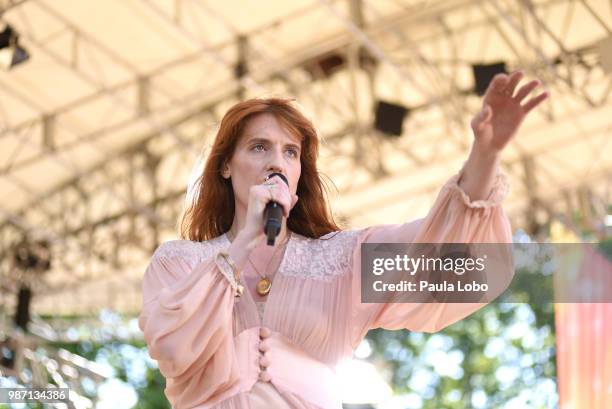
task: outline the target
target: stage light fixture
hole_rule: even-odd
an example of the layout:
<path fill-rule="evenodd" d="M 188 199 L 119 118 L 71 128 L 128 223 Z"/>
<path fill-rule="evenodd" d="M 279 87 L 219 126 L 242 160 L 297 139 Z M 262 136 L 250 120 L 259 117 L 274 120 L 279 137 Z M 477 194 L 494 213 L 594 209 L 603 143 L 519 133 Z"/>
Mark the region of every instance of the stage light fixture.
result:
<path fill-rule="evenodd" d="M 15 66 L 28 60 L 30 56 L 27 50 L 22 47 L 19 43 L 19 34 L 9 25 L 4 23 L 2 30 L 0 33 L 0 65 L 4 70 L 9 70 Z"/>
<path fill-rule="evenodd" d="M 308 71 L 312 78 L 328 78 L 332 76 L 337 72 L 347 68 L 348 64 L 345 50 L 338 49 L 320 55 L 310 59 L 302 63 L 303 68 Z M 361 47 L 358 52 L 357 58 L 359 67 L 363 70 L 371 72 L 376 68 L 378 61 L 365 48 Z"/>
<path fill-rule="evenodd" d="M 375 119 L 374 128 L 386 135 L 396 137 L 402 135 L 403 121 L 410 111 L 407 107 L 397 104 L 379 100 L 376 105 L 375 112 Z"/>
<path fill-rule="evenodd" d="M 503 73 L 508 74 L 505 62 L 498 62 L 500 63 L 486 64 L 476 64 L 472 65 L 472 69 L 474 78 L 475 86 L 474 92 L 479 96 L 483 96 L 485 93 L 489 84 L 495 75 L 499 73 Z"/>

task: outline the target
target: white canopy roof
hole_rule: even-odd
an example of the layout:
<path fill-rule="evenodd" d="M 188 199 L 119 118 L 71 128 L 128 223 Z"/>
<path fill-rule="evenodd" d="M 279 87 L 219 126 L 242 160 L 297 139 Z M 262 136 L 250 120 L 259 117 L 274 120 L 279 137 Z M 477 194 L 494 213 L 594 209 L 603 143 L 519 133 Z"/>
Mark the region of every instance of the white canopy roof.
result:
<path fill-rule="evenodd" d="M 146 263 L 157 243 L 176 237 L 176 222 L 182 208 L 186 186 L 202 152 L 210 145 L 223 112 L 241 98 L 271 95 L 294 96 L 319 128 L 324 142 L 319 165 L 339 189 L 332 197 L 334 211 L 346 227 L 403 222 L 425 215 L 443 183 L 466 161 L 472 139 L 469 120 L 480 110 L 481 98 L 474 93 L 472 65 L 505 62 L 508 70 L 524 69 L 528 78 L 540 78 L 552 96 L 526 119 L 520 134 L 504 153 L 503 169 L 510 176 L 511 192 L 504 205 L 515 228 L 532 228 L 556 217 L 576 224 L 575 213 L 584 215 L 575 227 L 601 227 L 610 198 L 612 160 L 611 43 L 612 12 L 608 0 L 489 1 L 467 0 L 242 1 L 148 0 L 138 1 L 4 0 L 2 20 L 19 33 L 19 44 L 29 52 L 30 59 L 0 74 L 0 201 L 2 306 L 12 311 L 20 274 L 13 263 L 13 247 L 27 236 L 29 243 L 43 238 L 51 242 L 51 270 L 42 275 L 28 274 L 35 282 L 34 313 L 85 313 L 106 307 L 134 313 L 140 306 L 140 284 Z M 408 107 L 401 138 L 391 138 L 373 130 L 373 106 L 378 99 Z M 333 75 L 313 75 L 313 66 L 330 55 L 340 64 Z M 238 80 L 235 74 L 239 60 L 247 73 Z"/>

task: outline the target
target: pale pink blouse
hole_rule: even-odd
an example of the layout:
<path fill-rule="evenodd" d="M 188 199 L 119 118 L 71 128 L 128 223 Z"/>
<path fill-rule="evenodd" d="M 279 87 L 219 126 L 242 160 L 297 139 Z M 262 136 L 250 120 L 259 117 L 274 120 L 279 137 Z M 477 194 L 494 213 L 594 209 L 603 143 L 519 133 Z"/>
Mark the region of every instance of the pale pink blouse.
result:
<path fill-rule="evenodd" d="M 225 234 L 204 242 L 178 240 L 165 242 L 156 250 L 146 270 L 143 282 L 143 305 L 139 323 L 152 358 L 158 361 L 160 371 L 167 380 L 165 394 L 174 408 L 256 409 L 262 408 L 337 409 L 342 408 L 335 368 L 342 360 L 349 358 L 370 329 L 382 327 L 390 330 L 407 329 L 411 331 L 435 332 L 467 316 L 486 304 L 400 303 L 360 303 L 360 244 L 367 242 L 380 243 L 411 242 L 434 243 L 449 242 L 508 243 L 512 241 L 510 222 L 500 204 L 508 192 L 507 176 L 500 171 L 487 200 L 471 201 L 458 185 L 462 170 L 445 183 L 427 217 L 403 224 L 380 225 L 331 233 L 315 240 L 293 232 L 289 240 L 267 302 L 258 309 L 252 295 L 246 288 L 242 297 L 234 298 L 235 281 L 230 269 L 214 256 L 229 247 L 230 242 Z M 507 274 L 511 280 L 513 272 L 509 270 L 495 274 Z"/>

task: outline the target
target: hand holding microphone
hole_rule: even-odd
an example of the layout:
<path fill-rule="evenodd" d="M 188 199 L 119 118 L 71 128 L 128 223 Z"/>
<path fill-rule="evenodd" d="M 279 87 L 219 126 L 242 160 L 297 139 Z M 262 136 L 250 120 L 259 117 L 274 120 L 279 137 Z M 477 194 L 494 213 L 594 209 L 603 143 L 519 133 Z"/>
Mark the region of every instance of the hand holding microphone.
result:
<path fill-rule="evenodd" d="M 242 233 L 245 237 L 245 242 L 253 242 L 248 248 L 255 248 L 266 236 L 268 245 L 273 245 L 282 225 L 282 217 L 288 217 L 291 210 L 296 203 L 298 199 L 297 195 L 291 193 L 285 175 L 278 173 L 271 173 L 265 178 L 265 182 L 261 184 L 251 185 L 249 193 L 249 201 L 247 209 L 247 215 L 246 224 Z"/>
<path fill-rule="evenodd" d="M 264 220 L 264 233 L 267 238 L 267 245 L 273 246 L 276 238 L 280 232 L 282 225 L 282 216 L 288 217 L 289 211 L 276 199 L 273 190 L 274 190 L 281 185 L 273 179 L 276 176 L 284 182 L 288 191 L 289 183 L 285 175 L 281 173 L 275 172 L 267 176 L 265 184 L 270 190 L 270 200 L 266 205 L 263 216 Z M 291 207 L 293 207 L 293 199 L 292 201 Z"/>

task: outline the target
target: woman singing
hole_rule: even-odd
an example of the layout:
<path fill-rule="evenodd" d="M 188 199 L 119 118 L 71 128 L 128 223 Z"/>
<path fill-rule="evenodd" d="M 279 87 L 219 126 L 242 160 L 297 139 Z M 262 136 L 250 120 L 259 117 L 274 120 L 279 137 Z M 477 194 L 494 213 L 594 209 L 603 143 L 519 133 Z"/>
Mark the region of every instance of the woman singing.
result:
<path fill-rule="evenodd" d="M 507 177 L 499 170 L 500 153 L 517 132 L 526 114 L 548 97 L 546 92 L 524 101 L 539 84 L 538 79 L 516 88 L 523 75 L 519 70 L 510 75 L 498 74 L 491 82 L 483 100 L 482 109 L 471 122 L 475 140 L 465 165 L 443 185 L 427 217 L 398 225 L 380 225 L 354 230 L 341 230 L 332 218 L 317 168 L 318 136 L 313 125 L 290 100 L 277 98 L 253 99 L 238 103 L 225 114 L 191 203 L 182 218 L 181 240 L 165 242 L 157 248 L 144 274 L 143 303 L 139 324 L 152 357 L 167 381 L 165 393 L 174 408 L 266 409 L 270 408 L 341 409 L 341 403 L 333 367 L 350 357 L 370 328 L 435 332 L 471 314 L 484 304 L 408 303 L 362 303 L 360 295 L 360 243 L 511 243 L 511 225 L 500 204 L 508 191 Z M 283 206 L 282 228 L 273 246 L 267 245 L 264 230 L 264 208 L 272 200 Z M 275 172 L 286 176 L 288 185 L 278 175 L 268 177 Z"/>

